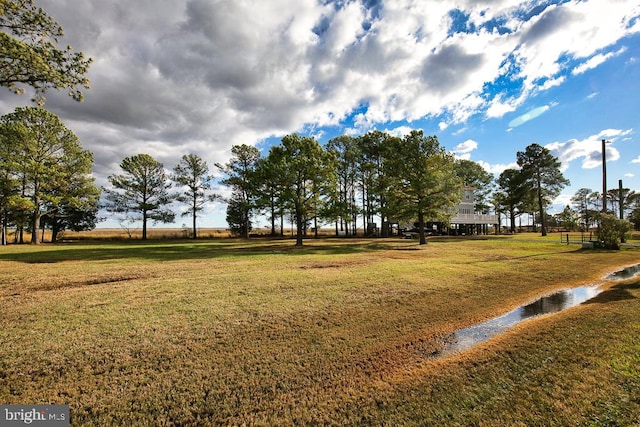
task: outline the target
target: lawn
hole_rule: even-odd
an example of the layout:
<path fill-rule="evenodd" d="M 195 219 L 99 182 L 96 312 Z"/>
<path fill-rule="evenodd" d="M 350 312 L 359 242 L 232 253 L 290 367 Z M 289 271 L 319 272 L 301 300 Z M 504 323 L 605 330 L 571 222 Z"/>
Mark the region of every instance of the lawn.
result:
<path fill-rule="evenodd" d="M 36 246 L 14 245 L 0 248 L 0 403 L 69 403 L 73 425 L 607 425 L 640 424 L 640 287 L 638 279 L 606 284 L 607 290 L 590 303 L 519 325 L 503 335 L 466 352 L 447 358 L 434 357 L 452 331 L 491 318 L 557 289 L 601 282 L 605 274 L 620 267 L 640 263 L 640 248 L 586 251 L 548 239 L 435 239 L 422 248 L 412 241 L 388 239 L 310 239 L 299 249 L 290 240 L 229 240 L 92 242 Z"/>

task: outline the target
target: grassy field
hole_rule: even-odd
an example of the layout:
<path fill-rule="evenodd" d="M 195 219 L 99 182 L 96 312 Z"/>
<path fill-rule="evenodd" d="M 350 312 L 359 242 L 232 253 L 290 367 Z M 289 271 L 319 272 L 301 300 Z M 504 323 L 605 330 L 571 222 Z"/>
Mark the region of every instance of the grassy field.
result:
<path fill-rule="evenodd" d="M 233 240 L 93 242 L 36 246 L 16 245 L 0 248 L 0 403 L 69 403 L 73 425 L 543 425 L 640 425 L 640 279 L 609 283 L 597 299 L 564 312 L 523 323 L 503 335 L 466 352 L 446 358 L 434 357 L 452 331 L 501 314 L 552 290 L 601 282 L 603 275 L 622 266 L 640 263 L 640 247 L 618 251 L 582 251 L 575 245 L 561 245 L 557 240 L 532 237 L 528 239 L 435 239 L 422 248 L 412 241 L 385 239 L 310 239 L 299 249 L 289 240 Z"/>

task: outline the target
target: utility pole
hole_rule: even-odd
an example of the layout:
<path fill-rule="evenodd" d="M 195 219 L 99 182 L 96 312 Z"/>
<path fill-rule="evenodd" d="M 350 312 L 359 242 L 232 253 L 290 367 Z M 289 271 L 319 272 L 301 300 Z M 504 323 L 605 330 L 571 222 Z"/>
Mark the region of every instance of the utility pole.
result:
<path fill-rule="evenodd" d="M 624 219 L 623 210 L 624 205 L 623 200 L 623 184 L 621 179 L 619 179 L 618 195 L 619 199 L 619 217 L 621 220 Z"/>
<path fill-rule="evenodd" d="M 605 144 L 609 142 L 602 138 L 602 213 L 606 213 L 606 201 L 607 189 L 606 180 L 607 182 L 606 173 L 606 149 Z"/>
<path fill-rule="evenodd" d="M 623 184 L 621 179 L 619 179 L 618 193 L 619 201 L 619 217 L 622 221 L 624 219 L 623 208 L 624 210 L 623 195 Z M 621 243 L 626 243 L 624 233 L 622 233 L 621 239 Z"/>

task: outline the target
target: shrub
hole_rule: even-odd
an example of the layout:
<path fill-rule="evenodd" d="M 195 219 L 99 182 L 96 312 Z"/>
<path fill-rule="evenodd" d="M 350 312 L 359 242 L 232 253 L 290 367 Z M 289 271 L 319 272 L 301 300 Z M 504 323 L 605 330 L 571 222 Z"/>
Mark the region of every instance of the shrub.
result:
<path fill-rule="evenodd" d="M 598 216 L 599 227 L 597 233 L 598 239 L 603 242 L 603 248 L 619 250 L 622 239 L 631 229 L 631 225 L 628 221 L 619 219 L 614 215 L 610 214 L 600 213 Z"/>

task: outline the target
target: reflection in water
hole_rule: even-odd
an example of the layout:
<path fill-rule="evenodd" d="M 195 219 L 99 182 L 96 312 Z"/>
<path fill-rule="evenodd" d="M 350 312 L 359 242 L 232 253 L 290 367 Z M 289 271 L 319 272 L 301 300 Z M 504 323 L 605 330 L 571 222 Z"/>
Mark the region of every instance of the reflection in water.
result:
<path fill-rule="evenodd" d="M 619 271 L 613 273 L 607 276 L 606 279 L 611 280 L 619 280 L 628 279 L 640 275 L 640 263 L 635 265 L 631 266 Z"/>
<path fill-rule="evenodd" d="M 530 304 L 518 308 L 504 315 L 471 327 L 459 330 L 452 334 L 440 355 L 444 356 L 467 349 L 477 344 L 481 343 L 502 332 L 514 325 L 529 318 L 545 314 L 555 313 L 580 304 L 598 295 L 601 291 L 598 286 L 590 286 L 564 290 L 541 298 Z"/>

